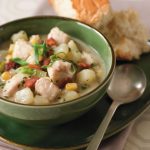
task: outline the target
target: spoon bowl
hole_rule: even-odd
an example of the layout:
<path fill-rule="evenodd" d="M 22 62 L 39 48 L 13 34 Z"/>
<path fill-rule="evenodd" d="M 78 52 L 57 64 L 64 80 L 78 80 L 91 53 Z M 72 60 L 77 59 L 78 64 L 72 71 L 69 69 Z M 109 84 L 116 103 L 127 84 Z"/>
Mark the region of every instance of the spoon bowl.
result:
<path fill-rule="evenodd" d="M 108 95 L 115 101 L 117 101 L 121 103 L 128 103 L 134 101 L 140 97 L 143 93 L 145 89 L 146 85 L 146 78 L 144 73 L 140 68 L 135 65 L 127 64 L 123 65 L 121 65 L 117 67 L 116 68 L 110 84 L 107 91 Z"/>
<path fill-rule="evenodd" d="M 136 100 L 143 94 L 146 87 L 146 77 L 144 73 L 140 68 L 135 65 L 131 64 L 124 64 L 126 65 L 121 65 L 117 67 L 116 68 L 113 76 L 107 91 L 108 95 L 112 98 L 113 101 L 108 111 L 100 125 L 95 134 L 93 138 L 89 144 L 86 150 L 97 150 L 101 142 L 105 132 L 116 110 L 121 104 L 123 104 L 135 101 Z"/>

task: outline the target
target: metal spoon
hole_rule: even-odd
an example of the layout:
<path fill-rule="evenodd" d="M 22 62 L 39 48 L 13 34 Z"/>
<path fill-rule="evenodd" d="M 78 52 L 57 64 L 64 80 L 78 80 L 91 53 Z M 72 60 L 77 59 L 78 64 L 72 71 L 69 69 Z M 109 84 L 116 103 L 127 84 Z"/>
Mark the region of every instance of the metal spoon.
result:
<path fill-rule="evenodd" d="M 117 108 L 122 104 L 132 102 L 138 99 L 143 93 L 146 87 L 146 77 L 144 73 L 140 68 L 135 65 L 129 64 L 124 64 L 126 65 L 121 65 L 117 67 L 116 68 L 110 84 L 107 91 L 108 95 L 113 99 L 113 101 L 108 111 L 99 127 L 90 143 L 89 144 L 86 150 L 97 150 L 101 142 L 105 132 Z"/>

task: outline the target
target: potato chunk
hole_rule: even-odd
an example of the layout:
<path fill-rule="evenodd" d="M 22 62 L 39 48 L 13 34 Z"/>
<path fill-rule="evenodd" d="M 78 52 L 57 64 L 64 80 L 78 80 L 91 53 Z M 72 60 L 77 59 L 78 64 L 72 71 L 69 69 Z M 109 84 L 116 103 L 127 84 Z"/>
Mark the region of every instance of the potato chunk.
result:
<path fill-rule="evenodd" d="M 16 92 L 15 97 L 15 102 L 25 104 L 32 104 L 33 102 L 33 94 L 30 88 L 25 88 L 21 90 Z"/>
<path fill-rule="evenodd" d="M 24 31 L 23 30 L 19 31 L 19 32 L 12 35 L 11 39 L 13 42 L 14 43 L 19 39 L 21 39 L 27 41 L 28 39 L 27 33 Z"/>
<path fill-rule="evenodd" d="M 42 96 L 38 95 L 36 95 L 34 99 L 34 105 L 46 105 L 50 104 L 48 99 Z"/>
<path fill-rule="evenodd" d="M 85 69 L 81 71 L 77 74 L 77 82 L 81 85 L 89 85 L 93 83 L 93 81 L 94 83 L 96 79 L 96 75 L 94 71 L 90 69 Z"/>
<path fill-rule="evenodd" d="M 79 94 L 75 91 L 70 91 L 66 90 L 64 94 L 64 97 L 65 101 L 69 101 L 75 99 L 79 97 Z"/>

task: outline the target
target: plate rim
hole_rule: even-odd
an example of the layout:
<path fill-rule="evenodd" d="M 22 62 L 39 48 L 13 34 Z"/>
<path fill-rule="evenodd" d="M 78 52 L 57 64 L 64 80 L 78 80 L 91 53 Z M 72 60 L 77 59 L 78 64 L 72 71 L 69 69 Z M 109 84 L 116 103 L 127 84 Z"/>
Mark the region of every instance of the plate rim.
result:
<path fill-rule="evenodd" d="M 81 145 L 74 146 L 63 148 L 49 148 L 51 147 L 45 148 L 37 147 L 33 146 L 29 146 L 24 144 L 20 144 L 8 139 L 3 137 L 3 136 L 0 135 L 0 140 L 6 144 L 10 144 L 10 146 L 15 146 L 17 148 L 22 148 L 28 150 L 38 150 L 36 149 L 41 150 L 76 150 L 78 149 L 87 147 L 87 146 L 94 134 L 86 138 L 87 139 L 85 143 L 83 144 L 79 144 Z M 141 110 L 140 110 L 130 118 L 130 120 L 121 127 L 109 133 L 107 133 L 107 130 L 105 135 L 103 139 L 104 140 L 106 140 L 111 137 L 116 135 L 116 134 L 120 132 L 124 129 L 131 123 L 136 120 L 150 108 L 150 102 L 147 103 L 143 106 Z M 150 99 L 148 100 L 149 102 L 150 100 Z"/>

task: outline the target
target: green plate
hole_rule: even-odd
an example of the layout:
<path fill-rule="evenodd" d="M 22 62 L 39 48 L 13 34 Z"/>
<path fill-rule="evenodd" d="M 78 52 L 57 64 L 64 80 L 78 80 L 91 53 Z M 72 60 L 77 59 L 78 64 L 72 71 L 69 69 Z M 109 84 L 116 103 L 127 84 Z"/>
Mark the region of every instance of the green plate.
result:
<path fill-rule="evenodd" d="M 106 94 L 101 101 L 97 104 L 95 108 L 94 108 L 86 114 L 78 119 L 63 125 L 59 126 L 46 128 L 42 127 L 30 126 L 20 124 L 1 114 L 0 117 L 0 134 L 1 138 L 7 142 L 24 146 L 28 149 L 46 148 L 55 150 L 56 149 L 69 149 L 67 150 L 74 149 L 84 147 L 89 141 L 99 125 L 108 109 L 111 103 L 111 101 Z M 119 107 L 114 116 L 108 128 L 104 138 L 105 139 L 117 133 L 127 126 L 131 121 L 135 119 L 149 106 L 150 100 L 150 64 L 149 66 L 150 60 L 150 54 L 144 54 L 140 60 L 132 62 L 130 62 L 136 64 L 143 69 L 146 75 L 147 79 L 147 86 L 145 91 L 142 97 L 138 101 L 128 104 Z M 120 64 L 120 62 L 117 63 Z M 122 62 L 125 63 L 127 62 Z"/>

